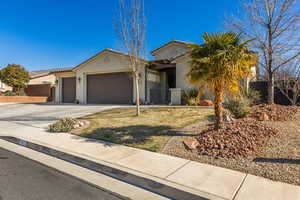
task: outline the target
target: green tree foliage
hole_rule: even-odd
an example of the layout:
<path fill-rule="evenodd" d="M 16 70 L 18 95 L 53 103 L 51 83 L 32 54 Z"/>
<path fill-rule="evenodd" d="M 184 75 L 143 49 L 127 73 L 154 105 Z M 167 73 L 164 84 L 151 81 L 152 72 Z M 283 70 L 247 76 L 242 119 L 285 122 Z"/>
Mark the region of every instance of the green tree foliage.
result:
<path fill-rule="evenodd" d="M 216 118 L 216 122 L 215 126 L 217 130 L 222 126 L 222 117 L 223 109 L 222 107 L 225 91 L 237 94 L 239 91 L 239 81 L 244 78 L 250 75 L 250 67 L 256 64 L 256 55 L 248 50 L 247 45 L 248 42 L 241 42 L 239 35 L 232 32 L 224 32 L 226 33 L 212 34 L 205 33 L 203 36 L 204 44 L 202 45 L 191 45 L 192 49 L 190 55 L 192 60 L 191 63 L 191 69 L 188 75 L 188 77 L 191 83 L 197 85 L 205 84 L 214 92 L 214 105 Z"/>
<path fill-rule="evenodd" d="M 14 64 L 8 64 L 6 67 L 1 70 L 0 71 L 0 80 L 5 84 L 12 87 L 14 92 L 15 92 L 18 94 L 20 93 L 21 89 L 25 88 L 30 79 L 30 77 L 28 71 L 26 71 L 26 69 L 20 65 Z"/>

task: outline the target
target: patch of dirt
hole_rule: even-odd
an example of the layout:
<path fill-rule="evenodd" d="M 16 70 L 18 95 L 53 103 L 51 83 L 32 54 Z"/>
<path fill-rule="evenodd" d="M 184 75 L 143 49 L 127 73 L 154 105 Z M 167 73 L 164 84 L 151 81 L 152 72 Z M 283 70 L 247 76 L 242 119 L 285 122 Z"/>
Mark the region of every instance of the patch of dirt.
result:
<path fill-rule="evenodd" d="M 263 124 L 253 120 L 241 120 L 228 123 L 224 123 L 223 127 L 219 130 L 215 130 L 213 126 L 208 129 L 203 131 L 198 134 L 200 135 L 196 137 L 200 145 L 197 148 L 200 154 L 208 155 L 215 157 L 223 157 L 232 158 L 238 156 L 244 156 L 252 155 L 272 136 L 278 134 L 278 131 Z"/>
<path fill-rule="evenodd" d="M 280 133 L 266 140 L 264 144 L 257 149 L 256 152 L 252 153 L 245 157 L 241 156 L 231 157 L 221 157 L 217 158 L 213 156 L 199 154 L 199 150 L 187 150 L 182 140 L 193 137 L 200 132 L 210 128 L 209 123 L 202 123 L 196 124 L 184 132 L 185 136 L 175 136 L 169 140 L 162 153 L 187 159 L 194 161 L 231 169 L 267 178 L 276 181 L 284 182 L 300 186 L 300 112 L 293 116 L 293 120 L 283 121 L 272 121 L 260 122 L 262 125 L 274 128 Z"/>
<path fill-rule="evenodd" d="M 286 106 L 274 104 L 272 105 L 265 104 L 261 104 L 259 105 L 253 106 L 251 110 L 250 118 L 252 118 L 257 120 L 261 120 L 261 118 L 263 115 L 267 115 L 268 120 L 266 121 L 283 121 L 294 120 L 295 118 L 295 116 L 299 109 L 297 106 Z"/>

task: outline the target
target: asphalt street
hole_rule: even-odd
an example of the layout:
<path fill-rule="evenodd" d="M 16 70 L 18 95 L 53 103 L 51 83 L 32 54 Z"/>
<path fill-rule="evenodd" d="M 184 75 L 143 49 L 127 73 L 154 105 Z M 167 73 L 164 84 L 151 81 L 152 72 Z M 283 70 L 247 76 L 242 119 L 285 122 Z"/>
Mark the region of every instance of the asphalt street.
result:
<path fill-rule="evenodd" d="M 115 194 L 98 188 L 65 174 L 41 164 L 4 149 L 0 148 L 0 200 L 120 200 L 127 199 Z"/>

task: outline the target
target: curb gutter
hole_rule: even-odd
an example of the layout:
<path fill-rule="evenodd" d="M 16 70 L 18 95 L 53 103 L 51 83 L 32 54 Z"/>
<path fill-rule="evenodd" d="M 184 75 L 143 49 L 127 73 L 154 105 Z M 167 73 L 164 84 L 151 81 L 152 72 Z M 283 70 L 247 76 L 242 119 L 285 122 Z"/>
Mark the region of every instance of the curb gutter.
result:
<path fill-rule="evenodd" d="M 211 194 L 207 194 L 203 192 L 203 196 L 198 194 L 191 193 L 177 188 L 166 184 L 164 184 L 152 179 L 136 175 L 127 171 L 115 168 L 113 166 L 107 165 L 100 163 L 81 157 L 74 155 L 49 147 L 39 144 L 34 143 L 26 140 L 14 137 L 6 136 L 0 136 L 0 139 L 40 152 L 60 159 L 77 165 L 88 169 L 117 179 L 122 181 L 139 187 L 163 196 L 176 200 L 199 200 L 220 199 L 224 199 L 222 198 Z M 206 198 L 210 196 L 212 198 Z"/>

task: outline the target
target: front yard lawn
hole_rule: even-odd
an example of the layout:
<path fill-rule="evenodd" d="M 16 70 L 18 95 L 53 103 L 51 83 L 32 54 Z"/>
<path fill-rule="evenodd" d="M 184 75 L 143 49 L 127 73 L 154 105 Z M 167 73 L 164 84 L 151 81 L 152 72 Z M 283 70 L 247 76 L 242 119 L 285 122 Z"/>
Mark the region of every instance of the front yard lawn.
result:
<path fill-rule="evenodd" d="M 163 107 L 141 108 L 141 116 L 137 117 L 135 115 L 136 111 L 134 107 L 129 108 L 118 108 L 105 111 L 81 118 L 90 122 L 90 127 L 75 134 L 85 137 L 104 140 L 115 143 L 157 152 L 161 151 L 170 138 L 176 134 L 176 130 L 197 122 L 203 120 L 207 120 L 213 113 L 213 109 L 204 107 L 195 108 L 179 107 Z"/>

